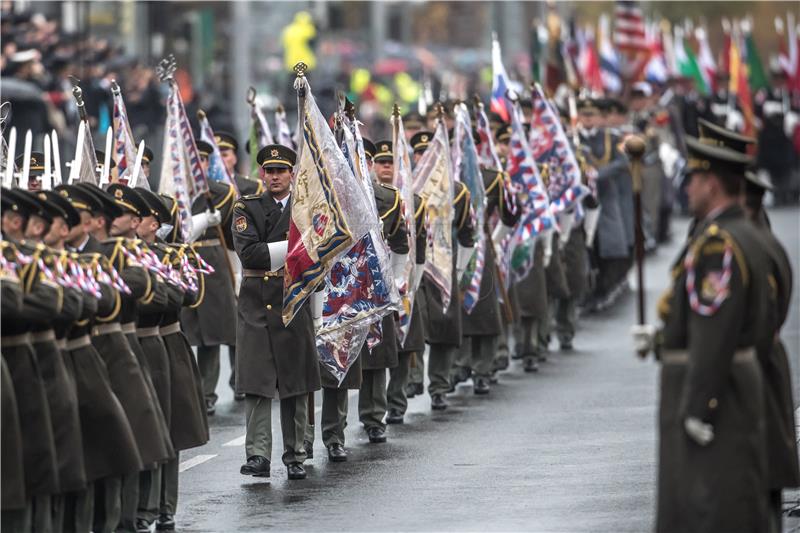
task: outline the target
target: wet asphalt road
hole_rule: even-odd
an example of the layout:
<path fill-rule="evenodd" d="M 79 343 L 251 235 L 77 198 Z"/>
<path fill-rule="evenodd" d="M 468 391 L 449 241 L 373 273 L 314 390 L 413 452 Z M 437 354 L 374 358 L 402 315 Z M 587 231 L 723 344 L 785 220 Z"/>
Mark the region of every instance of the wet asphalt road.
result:
<path fill-rule="evenodd" d="M 516 361 L 487 396 L 474 396 L 470 381 L 448 397 L 448 411 L 431 413 L 428 395 L 411 399 L 405 425 L 389 426 L 386 444 L 370 444 L 358 421 L 355 391 L 351 396 L 347 442 L 349 462 L 329 464 L 318 428 L 314 459 L 306 461 L 307 481 L 288 481 L 280 460 L 281 444 L 277 402 L 273 403 L 273 477 L 266 479 L 241 476 L 238 469 L 244 461 L 244 405 L 234 401 L 227 385 L 228 367 L 224 353 L 217 414 L 211 418 L 211 441 L 205 446 L 183 453 L 177 521 L 179 531 L 261 531 L 265 530 L 362 531 L 432 530 L 465 531 L 490 530 L 636 532 L 651 530 L 655 515 L 657 366 L 652 360 L 639 361 L 632 351 L 628 331 L 635 318 L 635 299 L 632 292 L 606 313 L 582 318 L 573 353 L 560 353 L 555 342 L 539 374 L 525 374 Z M 667 273 L 687 227 L 686 220 L 674 222 L 675 242 L 647 258 L 646 275 L 648 311 L 653 321 L 655 301 L 668 282 Z M 800 255 L 800 210 L 772 211 L 773 226 L 791 255 L 797 273 Z M 783 335 L 792 360 L 796 399 L 800 397 L 797 355 L 800 351 L 799 291 L 795 289 L 791 314 Z M 799 525 L 791 519 L 786 524 L 791 528 Z M 317 397 L 317 422 L 321 403 Z M 797 500 L 796 492 L 786 496 Z"/>

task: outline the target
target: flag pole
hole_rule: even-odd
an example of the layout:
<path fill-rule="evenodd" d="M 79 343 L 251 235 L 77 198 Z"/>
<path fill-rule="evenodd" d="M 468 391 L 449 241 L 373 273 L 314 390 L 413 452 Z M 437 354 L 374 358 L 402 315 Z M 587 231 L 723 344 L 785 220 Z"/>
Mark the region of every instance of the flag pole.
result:
<path fill-rule="evenodd" d="M 637 295 L 638 325 L 646 324 L 645 309 L 644 276 L 643 266 L 644 260 L 644 238 L 642 226 L 642 203 L 641 199 L 642 183 L 642 161 L 646 148 L 644 138 L 633 134 L 624 142 L 624 149 L 629 158 L 633 184 L 635 227 L 635 254 L 637 277 Z M 642 358 L 646 357 L 647 351 L 640 351 L 638 355 Z"/>
<path fill-rule="evenodd" d="M 294 66 L 293 70 L 296 75 L 296 79 L 294 83 L 294 87 L 297 92 L 298 100 L 298 128 L 297 130 L 299 139 L 302 140 L 303 136 L 301 129 L 303 126 L 303 116 L 305 108 L 306 90 L 305 74 L 308 69 L 307 65 L 301 61 Z M 307 400 L 307 422 L 313 433 L 315 429 L 315 402 L 314 391 L 308 393 Z M 304 143 L 298 141 L 297 152 L 297 161 L 300 162 L 300 155 Z"/>

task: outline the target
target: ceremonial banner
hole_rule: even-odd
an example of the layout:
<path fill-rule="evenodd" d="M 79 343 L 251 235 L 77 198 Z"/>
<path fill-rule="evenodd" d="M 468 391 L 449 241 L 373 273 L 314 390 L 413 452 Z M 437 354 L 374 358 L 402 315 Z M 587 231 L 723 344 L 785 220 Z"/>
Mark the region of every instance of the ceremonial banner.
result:
<path fill-rule="evenodd" d="M 502 168 L 500 160 L 496 152 L 494 141 L 494 136 L 492 131 L 482 102 L 477 102 L 476 109 L 476 129 L 481 141 L 478 147 L 478 155 L 480 164 L 485 168 L 498 169 Z"/>
<path fill-rule="evenodd" d="M 208 154 L 209 163 L 207 173 L 207 178 L 214 181 L 232 185 L 236 191 L 237 197 L 240 193 L 235 181 L 229 173 L 221 156 L 221 154 L 215 138 L 214 132 L 206 116 L 203 112 L 199 118 L 201 140 L 212 146 L 212 153 Z"/>
<path fill-rule="evenodd" d="M 480 288 L 484 270 L 486 238 L 484 228 L 486 201 L 486 195 L 476 147 L 474 143 L 470 118 L 466 105 L 462 103 L 455 107 L 454 146 L 453 168 L 456 177 L 466 186 L 470 193 L 471 205 L 470 215 L 473 219 L 473 226 L 476 230 L 474 251 L 459 283 L 464 292 L 463 306 L 465 311 L 470 314 L 478 302 L 480 295 Z"/>
<path fill-rule="evenodd" d="M 581 182 L 581 172 L 570 144 L 557 113 L 546 99 L 539 87 L 535 85 L 532 90 L 532 112 L 530 138 L 533 157 L 538 164 L 547 164 L 550 172 L 548 191 L 553 215 L 557 216 L 564 212 L 572 210 L 589 191 Z"/>
<path fill-rule="evenodd" d="M 87 121 L 82 121 L 81 124 L 84 131 L 82 145 L 75 150 L 81 150 L 80 160 L 77 163 L 79 165 L 76 179 L 70 183 L 79 182 L 85 182 L 100 186 L 97 169 L 98 163 L 89 125 Z M 73 177 L 72 170 L 69 178 Z M 80 142 L 81 135 L 78 136 Z M 76 164 L 75 160 L 72 164 Z"/>
<path fill-rule="evenodd" d="M 394 167 L 393 184 L 399 191 L 403 209 L 402 214 L 407 230 L 409 252 L 403 270 L 402 278 L 398 282 L 401 304 L 397 326 L 398 340 L 399 345 L 403 346 L 410 328 L 415 293 L 417 288 L 414 284 L 414 273 L 416 261 L 416 237 L 417 231 L 415 217 L 415 210 L 412 177 L 412 169 L 409 154 L 410 152 L 404 129 L 402 118 L 398 113 L 392 114 L 394 158 Z"/>
<path fill-rule="evenodd" d="M 132 187 L 142 187 L 149 190 L 150 187 L 144 172 L 141 168 L 138 176 L 132 176 L 137 153 L 137 145 L 133 137 L 121 91 L 117 88 L 116 90 L 112 89 L 113 101 L 113 114 L 114 146 L 113 155 L 117 171 L 117 181 Z"/>
<path fill-rule="evenodd" d="M 265 146 L 274 144 L 274 140 L 268 122 L 261 109 L 261 102 L 255 94 L 250 102 L 251 110 L 251 125 L 249 139 L 249 144 L 251 164 L 251 176 L 257 176 L 258 167 L 257 156 L 259 150 Z"/>
<path fill-rule="evenodd" d="M 521 208 L 520 218 L 509 237 L 501 270 L 509 274 L 506 278 L 510 284 L 525 278 L 533 265 L 535 237 L 555 227 L 555 221 L 552 215 L 549 199 L 540 177 L 523 128 L 519 106 L 514 104 L 511 119 L 511 133 L 509 157 L 507 163 L 507 169 L 519 199 Z"/>
<path fill-rule="evenodd" d="M 350 220 L 352 234 L 357 235 L 366 232 L 345 255 L 336 260 L 325 279 L 325 295 L 322 327 L 317 333 L 316 344 L 321 363 L 341 382 L 357 357 L 372 325 L 379 323 L 382 317 L 396 309 L 399 297 L 392 275 L 387 248 L 381 236 L 381 222 L 375 208 L 374 197 L 369 197 L 356 176 L 349 176 L 355 185 L 340 196 L 349 196 L 342 209 L 344 216 Z M 352 134 L 351 123 L 345 122 L 342 129 L 342 152 L 352 169 L 360 166 L 353 156 L 363 152 L 363 146 L 358 143 Z M 347 212 L 360 204 L 359 213 Z"/>
<path fill-rule="evenodd" d="M 449 145 L 446 126 L 440 121 L 437 126 L 433 139 L 415 168 L 413 177 L 414 191 L 426 203 L 427 219 L 428 246 L 426 255 L 425 274 L 440 291 L 444 310 L 448 309 L 451 298 L 453 261 L 453 242 L 452 225 L 454 214 L 453 204 L 454 194 Z"/>
<path fill-rule="evenodd" d="M 294 148 L 295 146 L 287 120 L 285 111 L 282 105 L 279 105 L 275 112 L 275 118 L 277 131 L 276 138 L 278 144 L 289 147 Z"/>
<path fill-rule="evenodd" d="M 164 136 L 161 176 L 158 192 L 174 197 L 178 206 L 182 236 L 185 242 L 189 240 L 192 219 L 191 206 L 197 197 L 208 192 L 208 185 L 203 171 L 190 124 L 176 82 L 171 82 L 169 88 L 170 92 L 167 101 L 167 115 Z"/>
<path fill-rule="evenodd" d="M 505 97 L 507 91 L 510 87 L 509 79 L 506 73 L 502 60 L 501 49 L 496 35 L 493 35 L 492 48 L 492 61 L 493 77 L 492 90 L 490 104 L 490 110 L 500 116 L 504 122 L 508 123 L 510 118 L 511 109 Z"/>
<path fill-rule="evenodd" d="M 342 205 L 351 198 L 341 193 L 357 187 L 353 174 L 328 125 L 318 108 L 305 78 L 297 79 L 298 90 L 305 84 L 305 98 L 300 98 L 299 121 L 303 140 L 297 163 L 291 198 L 291 216 L 284 279 L 283 323 L 288 325 L 309 295 L 314 292 L 330 270 L 338 257 L 349 249 L 364 233 L 353 234 L 344 212 L 351 214 L 361 205 Z M 361 229 L 368 230 L 366 223 Z"/>

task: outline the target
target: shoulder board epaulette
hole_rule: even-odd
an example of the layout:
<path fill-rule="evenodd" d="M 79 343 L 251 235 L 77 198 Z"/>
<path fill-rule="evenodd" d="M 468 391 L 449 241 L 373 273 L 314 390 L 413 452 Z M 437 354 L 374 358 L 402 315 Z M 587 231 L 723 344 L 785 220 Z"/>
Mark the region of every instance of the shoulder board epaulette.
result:
<path fill-rule="evenodd" d="M 247 195 L 240 197 L 240 200 L 251 200 L 260 199 L 262 195 L 260 194 L 250 194 L 252 195 Z"/>
<path fill-rule="evenodd" d="M 397 191 L 398 189 L 392 185 L 381 182 L 379 184 L 383 187 L 392 191 Z"/>

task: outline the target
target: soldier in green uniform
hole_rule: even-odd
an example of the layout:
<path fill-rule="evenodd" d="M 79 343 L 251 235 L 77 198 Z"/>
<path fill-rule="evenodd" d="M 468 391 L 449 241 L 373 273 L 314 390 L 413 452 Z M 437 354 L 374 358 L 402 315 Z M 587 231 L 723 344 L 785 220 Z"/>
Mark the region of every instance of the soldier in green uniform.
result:
<path fill-rule="evenodd" d="M 426 333 L 426 342 L 429 346 L 428 371 L 430 381 L 428 391 L 431 398 L 431 408 L 435 410 L 445 410 L 448 406 L 445 395 L 450 389 L 450 371 L 462 342 L 462 324 L 461 301 L 458 284 L 459 275 L 464 269 L 471 254 L 470 248 L 474 247 L 474 229 L 470 215 L 470 193 L 463 183 L 455 181 L 454 186 L 453 253 L 453 269 L 450 305 L 444 310 L 439 289 L 424 277 L 421 286 L 422 290 L 417 296 L 423 303 L 427 312 L 428 329 Z M 416 162 L 422 156 L 433 136 L 429 131 L 418 132 L 410 141 Z"/>
<path fill-rule="evenodd" d="M 231 350 L 235 346 L 236 316 L 234 311 L 236 304 L 236 296 L 229 272 L 227 250 L 233 249 L 230 227 L 233 205 L 235 201 L 235 189 L 231 185 L 209 180 L 212 202 L 204 195 L 199 196 L 192 204 L 192 234 L 189 238 L 192 247 L 218 274 L 202 280 L 201 295 L 197 302 L 184 308 L 181 313 L 182 326 L 192 346 L 196 346 L 199 370 L 202 377 L 207 413 L 213 416 L 218 397 L 216 391 L 220 370 L 220 346 L 224 344 Z M 196 141 L 202 167 L 207 169 L 209 155 L 214 147 L 203 141 Z M 227 246 L 223 246 L 216 226 L 221 227 Z M 234 375 L 234 359 L 231 359 L 231 380 Z"/>
<path fill-rule="evenodd" d="M 239 471 L 244 475 L 269 477 L 272 445 L 271 399 L 279 393 L 284 452 L 282 456 L 289 479 L 305 479 L 306 473 L 302 465 L 307 456 L 303 443 L 307 420 L 307 394 L 320 389 L 320 377 L 314 330 L 316 322 L 322 318 L 321 294 L 312 295 L 311 302 L 303 306 L 288 326 L 284 326 L 282 318 L 283 288 L 283 273 L 288 243 L 287 238 L 291 216 L 290 186 L 296 155 L 290 148 L 279 145 L 270 145 L 259 151 L 258 160 L 267 174 L 267 190 L 263 195 L 244 196 L 234 204 L 233 242 L 243 268 L 242 288 L 238 306 L 237 343 L 238 347 L 236 391 L 246 394 L 246 435 L 245 448 L 247 461 Z"/>
<path fill-rule="evenodd" d="M 359 417 L 372 444 L 386 442 L 384 417 L 387 410 L 387 369 L 395 368 L 398 364 L 398 350 L 396 334 L 395 314 L 389 314 L 381 321 L 381 341 L 370 350 L 366 341 L 359 357 L 361 362 L 362 382 L 359 391 Z M 374 191 L 378 213 L 383 225 L 383 236 L 391 252 L 391 261 L 393 265 L 403 264 L 409 251 L 406 225 L 402 215 L 402 209 L 399 191 L 387 183 L 392 180 L 394 158 L 392 142 L 387 140 L 377 142 L 373 168 L 377 181 Z"/>
<path fill-rule="evenodd" d="M 424 384 L 425 362 L 423 356 L 424 350 L 416 353 L 410 363 L 410 367 L 408 379 L 408 383 L 405 388 L 405 394 L 406 398 L 411 398 L 424 393 Z M 416 163 L 428 146 L 433 135 L 430 131 L 425 130 L 421 126 L 417 132 L 412 135 L 408 141 L 413 153 L 413 162 Z M 421 291 L 418 291 L 415 302 L 415 306 L 420 310 L 420 318 L 423 318 L 423 338 L 426 337 L 427 320 L 424 305 L 424 301 L 421 297 Z"/>
<path fill-rule="evenodd" d="M 190 291 L 173 283 L 167 283 L 165 287 L 167 298 L 165 303 L 146 315 L 155 315 L 148 324 L 158 323 L 158 334 L 167 354 L 168 373 L 170 382 L 170 434 L 176 456 L 165 465 L 162 477 L 162 487 L 159 505 L 159 517 L 156 525 L 158 530 L 173 530 L 175 526 L 174 516 L 177 508 L 179 452 L 204 444 L 208 441 L 209 435 L 201 384 L 191 349 L 180 329 L 178 315 L 184 304 L 193 304 L 199 295 L 199 291 Z M 151 210 L 143 218 L 136 233 L 164 263 L 170 264 L 170 258 L 178 253 L 178 249 L 169 246 L 156 236 L 162 225 L 172 221 L 172 213 L 160 196 L 146 189 L 134 189 Z"/>
<path fill-rule="evenodd" d="M 740 203 L 757 230 L 768 259 L 770 296 L 770 331 L 774 331 L 774 342 L 766 344 L 759 355 L 765 382 L 765 396 L 768 474 L 769 531 L 780 531 L 782 526 L 782 489 L 797 487 L 800 483 L 800 470 L 798 466 L 797 439 L 794 418 L 794 402 L 792 390 L 790 366 L 784 345 L 780 338 L 780 331 L 786 320 L 790 305 L 792 286 L 792 267 L 785 248 L 771 231 L 769 221 L 762 202 L 766 192 L 773 187 L 768 175 L 745 170 Z M 703 119 L 699 119 L 698 126 L 702 138 L 744 154 L 755 144 L 756 140 L 725 129 Z"/>
<path fill-rule="evenodd" d="M 474 386 L 473 390 L 475 394 L 487 394 L 490 388 L 490 378 L 493 368 L 498 340 L 504 331 L 499 299 L 499 283 L 494 252 L 487 237 L 484 255 L 484 268 L 477 303 L 469 314 L 462 308 L 463 329 L 465 340 L 464 358 L 460 366 L 468 366 L 474 374 Z M 502 240 L 518 220 L 518 211 L 512 206 L 507 205 L 503 192 L 503 181 L 509 177 L 500 169 L 482 169 L 482 176 L 486 193 L 486 225 L 481 231 L 489 232 L 488 221 L 496 211 L 499 217 L 498 226 L 495 230 L 497 241 Z"/>
<path fill-rule="evenodd" d="M 709 140 L 686 137 L 690 181 L 687 190 L 690 208 L 698 223 L 672 269 L 673 284 L 659 302 L 659 314 L 665 325 L 659 333 L 650 324 L 632 328 L 636 348 L 641 354 L 654 347 L 661 362 L 660 440 L 657 531 L 763 531 L 767 529 L 767 459 L 765 451 L 764 378 L 759 358 L 762 349 L 774 341 L 769 318 L 770 300 L 768 257 L 761 245 L 759 231 L 747 220 L 739 203 L 743 172 L 752 159 Z"/>

